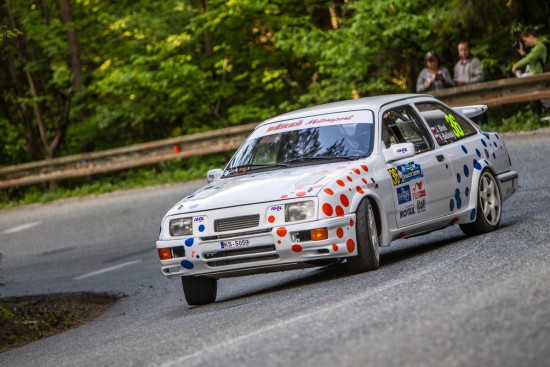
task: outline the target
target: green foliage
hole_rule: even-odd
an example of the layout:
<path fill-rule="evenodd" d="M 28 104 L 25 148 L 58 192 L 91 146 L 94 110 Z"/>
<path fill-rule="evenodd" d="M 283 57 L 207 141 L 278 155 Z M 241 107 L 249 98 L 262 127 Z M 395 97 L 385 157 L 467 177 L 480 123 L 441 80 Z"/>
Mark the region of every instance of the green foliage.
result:
<path fill-rule="evenodd" d="M 491 116 L 489 123 L 483 125 L 483 129 L 487 131 L 513 132 L 522 131 L 529 131 L 550 126 L 550 122 L 547 118 L 543 118 L 534 114 L 529 107 L 526 108 L 515 113 L 508 117 L 499 117 L 499 112 L 494 114 L 498 116 Z M 502 115 L 502 111 L 500 111 Z"/>

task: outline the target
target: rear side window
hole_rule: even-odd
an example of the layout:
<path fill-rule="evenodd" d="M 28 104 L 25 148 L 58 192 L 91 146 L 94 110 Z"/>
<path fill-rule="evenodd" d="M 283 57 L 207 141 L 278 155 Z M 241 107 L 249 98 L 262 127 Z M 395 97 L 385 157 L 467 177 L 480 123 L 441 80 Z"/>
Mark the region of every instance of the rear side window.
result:
<path fill-rule="evenodd" d="M 428 103 L 417 103 L 416 106 L 420 112 L 421 115 L 427 123 L 433 136 L 440 146 L 451 143 L 476 134 L 477 130 L 472 125 L 472 124 L 464 119 L 452 110 L 440 104 L 427 102 Z"/>

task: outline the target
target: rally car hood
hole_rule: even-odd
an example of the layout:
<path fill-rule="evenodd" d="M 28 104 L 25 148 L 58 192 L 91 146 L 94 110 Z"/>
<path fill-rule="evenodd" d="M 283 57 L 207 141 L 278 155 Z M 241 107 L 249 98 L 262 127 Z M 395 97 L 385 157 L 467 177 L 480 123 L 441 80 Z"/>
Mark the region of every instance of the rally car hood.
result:
<path fill-rule="evenodd" d="M 291 168 L 219 179 L 197 190 L 180 201 L 168 212 L 167 216 L 188 212 L 196 212 L 243 205 L 304 197 L 316 196 L 321 189 L 333 180 L 350 171 L 352 165 L 357 165 L 359 161 L 349 161 L 330 164 Z"/>

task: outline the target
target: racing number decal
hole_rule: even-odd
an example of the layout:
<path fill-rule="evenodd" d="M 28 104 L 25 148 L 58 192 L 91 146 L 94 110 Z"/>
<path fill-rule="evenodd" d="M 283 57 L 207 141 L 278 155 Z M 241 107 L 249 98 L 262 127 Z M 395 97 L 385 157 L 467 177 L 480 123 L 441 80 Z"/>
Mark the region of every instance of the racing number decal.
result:
<path fill-rule="evenodd" d="M 400 176 L 395 168 L 391 168 L 387 170 L 390 175 L 392 179 L 393 183 L 394 186 L 399 185 L 401 182 Z"/>
<path fill-rule="evenodd" d="M 465 135 L 464 132 L 461 127 L 452 114 L 446 114 L 445 116 L 445 120 L 450 124 L 453 131 L 457 138 L 459 138 Z"/>

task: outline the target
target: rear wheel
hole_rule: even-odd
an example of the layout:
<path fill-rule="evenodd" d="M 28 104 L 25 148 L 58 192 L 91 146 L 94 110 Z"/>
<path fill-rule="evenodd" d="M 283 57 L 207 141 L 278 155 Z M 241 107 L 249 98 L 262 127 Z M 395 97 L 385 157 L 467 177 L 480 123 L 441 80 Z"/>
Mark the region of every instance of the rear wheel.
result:
<path fill-rule="evenodd" d="M 203 305 L 215 302 L 217 291 L 217 279 L 199 276 L 197 277 L 182 277 L 182 284 L 184 293 L 186 300 L 189 305 Z"/>
<path fill-rule="evenodd" d="M 347 258 L 347 264 L 349 272 L 354 274 L 379 269 L 379 237 L 377 227 L 375 214 L 370 199 L 364 198 L 358 207 L 356 214 L 356 220 L 357 224 L 356 229 L 357 243 L 357 248 L 358 254 L 354 257 Z"/>
<path fill-rule="evenodd" d="M 476 219 L 474 222 L 460 225 L 461 230 L 468 236 L 483 234 L 497 229 L 500 223 L 502 202 L 498 184 L 494 176 L 493 176 L 488 170 L 484 170 L 481 175 L 478 187 L 478 192 L 476 212 Z"/>

